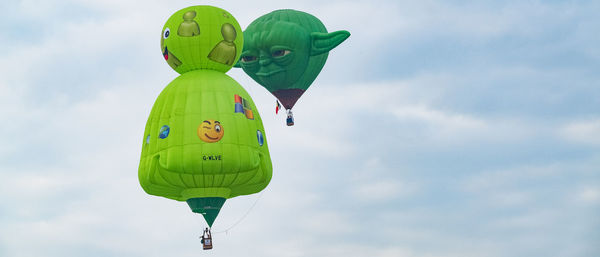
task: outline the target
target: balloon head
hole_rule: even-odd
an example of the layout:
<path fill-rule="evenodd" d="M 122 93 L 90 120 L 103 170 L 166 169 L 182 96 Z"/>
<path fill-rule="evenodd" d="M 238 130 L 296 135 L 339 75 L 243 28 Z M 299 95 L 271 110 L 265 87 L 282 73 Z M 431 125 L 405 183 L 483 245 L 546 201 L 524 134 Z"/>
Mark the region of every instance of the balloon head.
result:
<path fill-rule="evenodd" d="M 192 6 L 180 10 L 174 13 L 166 22 L 161 32 L 161 52 L 163 57 L 170 67 L 179 73 L 182 74 L 188 71 L 200 69 L 207 69 L 227 72 L 236 62 L 239 58 L 241 54 L 243 46 L 243 34 L 240 26 L 234 17 L 228 12 L 222 9 L 211 6 Z"/>

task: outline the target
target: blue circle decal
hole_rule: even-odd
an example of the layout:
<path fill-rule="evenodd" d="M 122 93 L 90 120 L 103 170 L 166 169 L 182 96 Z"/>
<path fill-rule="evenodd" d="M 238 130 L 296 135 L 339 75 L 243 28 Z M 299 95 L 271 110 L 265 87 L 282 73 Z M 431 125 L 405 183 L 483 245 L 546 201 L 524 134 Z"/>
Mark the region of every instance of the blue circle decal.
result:
<path fill-rule="evenodd" d="M 259 145 L 262 146 L 264 144 L 264 140 L 262 132 L 259 130 L 257 130 L 257 137 Z"/>
<path fill-rule="evenodd" d="M 146 144 L 149 144 L 150 140 L 150 135 L 147 135 L 146 140 Z"/>
<path fill-rule="evenodd" d="M 170 127 L 167 125 L 165 125 L 161 127 L 159 134 L 159 138 L 163 139 L 168 137 L 170 131 Z"/>

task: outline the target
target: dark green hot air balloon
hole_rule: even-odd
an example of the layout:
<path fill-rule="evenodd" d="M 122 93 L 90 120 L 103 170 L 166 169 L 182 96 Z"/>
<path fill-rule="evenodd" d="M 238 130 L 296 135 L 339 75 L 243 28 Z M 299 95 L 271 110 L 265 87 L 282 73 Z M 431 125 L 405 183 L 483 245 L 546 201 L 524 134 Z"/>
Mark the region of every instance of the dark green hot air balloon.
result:
<path fill-rule="evenodd" d="M 328 33 L 322 22 L 313 15 L 295 10 L 287 9 L 285 10 L 277 10 L 262 16 L 252 22 L 244 32 L 244 46 L 239 64 L 248 75 L 268 90 L 281 102 L 288 112 L 288 125 L 293 125 L 291 110 L 297 101 L 311 85 L 323 67 L 327 59 L 329 51 L 341 43 L 351 35 L 348 31 L 342 30 Z"/>

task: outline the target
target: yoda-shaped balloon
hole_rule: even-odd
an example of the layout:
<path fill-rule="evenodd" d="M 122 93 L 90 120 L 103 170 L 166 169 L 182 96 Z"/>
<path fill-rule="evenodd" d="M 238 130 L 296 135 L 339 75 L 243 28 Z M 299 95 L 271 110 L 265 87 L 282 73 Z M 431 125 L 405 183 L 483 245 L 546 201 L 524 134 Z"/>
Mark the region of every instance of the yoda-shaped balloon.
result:
<path fill-rule="evenodd" d="M 322 69 L 328 56 L 328 52 L 341 43 L 350 36 L 350 32 L 342 30 L 328 33 L 325 27 L 319 19 L 312 15 L 301 11 L 287 9 L 285 10 L 277 10 L 262 16 L 252 22 L 244 32 L 244 46 L 238 66 L 242 67 L 244 71 L 258 83 L 271 92 L 283 105 L 288 111 L 288 125 L 293 125 L 293 119 L 291 115 L 291 110 L 299 98 L 310 86 Z"/>

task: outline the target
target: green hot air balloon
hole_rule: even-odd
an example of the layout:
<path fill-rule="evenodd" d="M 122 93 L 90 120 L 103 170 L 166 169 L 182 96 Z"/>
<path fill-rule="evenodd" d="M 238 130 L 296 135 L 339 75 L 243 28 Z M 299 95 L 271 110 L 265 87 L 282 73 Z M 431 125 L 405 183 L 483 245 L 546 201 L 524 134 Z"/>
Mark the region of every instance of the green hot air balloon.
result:
<path fill-rule="evenodd" d="M 342 30 L 328 33 L 325 27 L 319 19 L 309 13 L 287 9 L 285 10 L 277 10 L 262 16 L 252 22 L 244 32 L 244 47 L 239 64 L 247 74 L 273 94 L 283 105 L 288 111 L 288 125 L 294 125 L 291 110 L 302 94 L 308 89 L 322 69 L 328 57 L 328 52 L 341 43 L 350 36 L 350 32 Z"/>
<path fill-rule="evenodd" d="M 159 95 L 152 109 L 146 124 L 138 175 L 142 188 L 149 194 L 187 202 L 193 212 L 202 214 L 210 227 L 213 223 L 226 199 L 259 192 L 267 186 L 272 176 L 272 167 L 263 124 L 257 109 L 250 96 L 235 80 L 225 74 L 240 56 L 244 39 L 239 24 L 229 12 L 212 6 L 192 6 L 178 11 L 169 18 L 161 32 L 161 51 L 168 64 L 181 75 L 171 82 Z"/>

